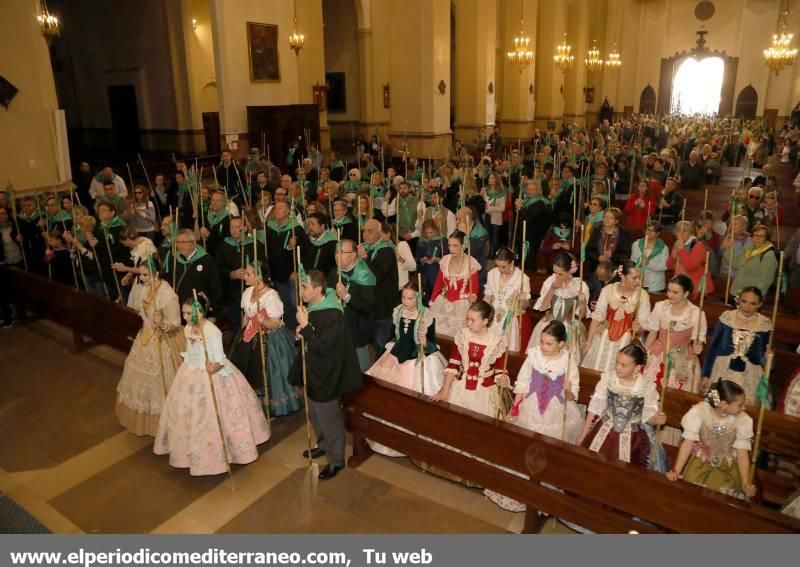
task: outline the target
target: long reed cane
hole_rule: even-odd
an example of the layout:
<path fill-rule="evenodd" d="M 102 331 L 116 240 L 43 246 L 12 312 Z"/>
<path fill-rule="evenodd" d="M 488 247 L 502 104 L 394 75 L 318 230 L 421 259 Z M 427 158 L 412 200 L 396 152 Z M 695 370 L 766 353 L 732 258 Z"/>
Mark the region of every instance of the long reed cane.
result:
<path fill-rule="evenodd" d="M 271 421 L 270 411 L 269 407 L 270 401 L 268 384 L 269 380 L 267 364 L 267 357 L 265 354 L 265 343 L 263 333 L 263 327 L 261 323 L 258 319 L 258 315 L 260 311 L 260 298 L 256 297 L 256 323 L 258 324 L 259 344 L 259 349 L 262 366 L 261 371 L 264 390 L 264 404 L 267 422 Z M 254 272 L 257 276 L 257 280 L 260 279 L 260 268 L 258 258 L 258 243 L 255 237 L 255 229 L 253 229 Z M 258 290 L 256 285 L 253 289 L 253 294 L 257 294 Z"/>
<path fill-rule="evenodd" d="M 417 337 L 418 345 L 418 350 L 420 387 L 420 391 L 424 396 L 425 392 L 425 350 L 421 343 L 420 337 Z M 420 324 L 419 327 L 421 330 L 422 318 L 422 279 L 421 272 L 417 272 L 417 280 L 419 299 L 419 305 L 417 317 Z"/>
<path fill-rule="evenodd" d="M 172 286 L 174 291 L 176 284 L 177 260 L 177 234 L 178 230 L 173 231 L 172 226 L 178 228 L 177 219 L 173 212 L 173 207 L 170 205 L 170 216 L 172 223 L 169 228 L 172 239 Z"/>
<path fill-rule="evenodd" d="M 702 284 L 702 289 L 699 289 L 699 306 L 696 324 L 696 331 L 694 339 L 695 343 L 700 340 L 701 327 L 703 312 L 704 299 L 706 294 L 705 290 L 707 283 L 710 256 L 710 252 L 706 251 L 705 263 L 704 268 L 704 273 L 701 280 Z M 695 393 L 696 383 L 696 371 L 697 357 L 692 355 L 690 367 L 691 371 L 689 392 Z"/>
<path fill-rule="evenodd" d="M 300 336 L 301 344 L 301 352 L 302 374 L 303 386 L 304 404 L 306 427 L 306 434 L 308 454 L 308 464 L 309 468 L 313 468 L 313 459 L 312 454 L 313 450 L 312 439 L 312 429 L 310 417 L 308 391 L 307 358 L 305 337 L 301 334 Z M 294 253 L 295 259 L 299 264 L 300 258 L 300 251 L 298 246 Z M 298 302 L 303 301 L 298 294 Z M 298 286 L 300 285 L 298 276 Z"/>
<path fill-rule="evenodd" d="M 662 378 L 662 384 L 661 393 L 659 401 L 659 413 L 663 412 L 665 398 L 669 380 L 669 375 L 671 371 L 671 360 L 670 356 L 671 346 L 671 336 L 673 323 L 670 319 L 668 323 L 666 343 L 664 354 L 664 374 Z M 655 442 L 652 448 L 651 457 L 651 462 L 655 462 L 657 455 L 658 448 L 661 442 L 661 435 L 662 425 L 658 424 L 656 428 Z"/>
<path fill-rule="evenodd" d="M 206 370 L 207 377 L 208 377 L 213 406 L 214 406 L 220 440 L 227 470 L 231 483 L 232 490 L 234 490 L 232 471 L 228 450 L 225 440 L 214 383 L 212 375 Z M 202 343 L 206 363 L 210 362 L 204 331 L 204 326 L 206 321 L 204 315 L 202 321 L 198 325 Z M 193 289 L 194 302 L 197 303 L 197 294 L 196 289 Z"/>
<path fill-rule="evenodd" d="M 116 288 L 118 293 L 118 297 L 117 301 L 122 304 L 122 294 L 119 280 L 116 271 L 113 267 L 114 260 L 108 239 L 109 235 L 109 231 L 103 227 L 104 239 L 109 257 L 111 273 L 115 283 Z"/>
<path fill-rule="evenodd" d="M 731 205 L 729 224 L 730 245 L 729 252 L 729 258 L 727 274 L 725 296 L 724 301 L 726 305 L 728 303 L 731 285 L 733 258 L 735 253 L 734 220 L 736 215 L 735 196 L 735 187 L 731 194 Z"/>

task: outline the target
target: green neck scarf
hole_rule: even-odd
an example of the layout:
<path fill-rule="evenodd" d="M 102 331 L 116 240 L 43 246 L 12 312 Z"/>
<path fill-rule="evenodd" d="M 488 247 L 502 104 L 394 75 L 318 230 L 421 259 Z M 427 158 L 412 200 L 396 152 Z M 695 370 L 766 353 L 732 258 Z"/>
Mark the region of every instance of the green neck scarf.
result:
<path fill-rule="evenodd" d="M 597 212 L 592 214 L 587 217 L 586 222 L 588 224 L 592 224 L 601 223 L 603 219 L 604 215 L 604 211 L 599 211 Z"/>
<path fill-rule="evenodd" d="M 498 191 L 489 191 L 487 186 L 487 196 L 489 199 L 491 205 L 495 205 L 497 200 L 505 197 L 506 193 L 505 189 L 501 189 Z"/>
<path fill-rule="evenodd" d="M 330 170 L 336 169 L 343 168 L 345 167 L 342 161 L 340 160 L 330 165 Z"/>
<path fill-rule="evenodd" d="M 373 273 L 362 259 L 358 259 L 352 271 L 349 273 L 342 271 L 341 272 L 342 279 L 346 282 L 345 286 L 349 289 L 350 284 L 354 283 L 365 286 L 376 286 L 376 279 Z"/>
<path fill-rule="evenodd" d="M 110 221 L 106 222 L 101 222 L 100 225 L 102 229 L 106 231 L 115 228 L 120 227 L 124 227 L 126 224 L 120 217 L 115 215 Z"/>
<path fill-rule="evenodd" d="M 386 190 L 385 186 L 374 186 L 374 185 L 370 187 L 370 193 L 373 199 L 378 198 L 383 199 Z"/>
<path fill-rule="evenodd" d="M 267 225 L 269 229 L 274 231 L 279 234 L 285 234 L 283 247 L 287 248 L 289 239 L 293 233 L 294 224 L 291 220 L 291 216 L 284 225 L 280 226 L 275 219 L 269 221 Z M 289 215 L 293 215 L 296 213 L 292 210 Z"/>
<path fill-rule="evenodd" d="M 333 309 L 343 312 L 343 308 L 335 291 L 330 288 L 326 288 L 324 297 L 321 301 L 313 305 L 308 303 L 307 310 L 310 313 L 324 310 Z"/>
<path fill-rule="evenodd" d="M 338 240 L 337 236 L 332 230 L 328 229 L 319 237 L 315 239 L 313 237 L 309 237 L 311 244 L 317 247 L 321 247 L 321 246 L 330 242 Z"/>
<path fill-rule="evenodd" d="M 236 248 L 237 252 L 241 250 L 241 245 L 247 246 L 253 244 L 253 238 L 251 233 L 242 241 L 231 236 L 227 236 L 224 240 L 224 242 L 231 246 Z"/>
<path fill-rule="evenodd" d="M 57 213 L 49 218 L 49 226 L 51 229 L 56 225 L 60 223 L 68 221 L 72 221 L 72 215 L 63 209 L 59 209 Z"/>
<path fill-rule="evenodd" d="M 38 210 L 34 210 L 30 215 L 28 215 L 22 212 L 17 213 L 18 218 L 28 222 L 37 222 L 40 218 Z"/>
<path fill-rule="evenodd" d="M 193 263 L 198 261 L 209 254 L 205 250 L 201 245 L 196 245 L 196 249 L 191 259 L 187 259 L 180 253 L 177 254 L 177 260 L 180 264 L 185 266 Z"/>
<path fill-rule="evenodd" d="M 534 204 L 545 199 L 541 194 L 537 195 L 531 196 L 526 196 L 523 200 L 523 207 L 528 208 Z"/>
<path fill-rule="evenodd" d="M 112 199 L 104 195 L 100 199 L 100 203 L 113 204 L 119 213 L 122 199 L 119 195 L 115 195 Z"/>
<path fill-rule="evenodd" d="M 365 243 L 364 245 L 367 252 L 370 256 L 370 260 L 374 260 L 375 257 L 378 252 L 379 251 L 384 248 L 394 248 L 394 243 L 382 239 L 374 244 L 370 245 Z"/>
<path fill-rule="evenodd" d="M 470 235 L 470 239 L 476 239 L 488 236 L 488 233 L 486 229 L 482 224 L 478 222 L 472 228 Z"/>
<path fill-rule="evenodd" d="M 207 216 L 208 224 L 212 227 L 214 227 L 221 223 L 223 220 L 229 216 L 229 211 L 226 205 L 220 212 L 216 212 L 209 210 Z"/>
<path fill-rule="evenodd" d="M 553 229 L 554 234 L 561 240 L 565 241 L 570 238 L 571 228 L 562 228 L 554 226 Z"/>
<path fill-rule="evenodd" d="M 341 219 L 337 220 L 336 218 L 332 219 L 332 223 L 333 227 L 337 228 L 341 228 L 348 224 L 350 224 L 353 222 L 351 217 L 347 215 L 346 215 Z"/>
<path fill-rule="evenodd" d="M 348 192 L 358 192 L 361 187 L 361 183 L 356 181 L 346 181 L 343 186 L 343 192 L 347 193 Z"/>
<path fill-rule="evenodd" d="M 655 242 L 654 246 L 651 252 L 647 257 L 649 261 L 656 257 L 665 247 L 665 243 L 658 237 Z M 645 258 L 644 257 L 645 249 L 645 239 L 643 238 L 639 240 L 640 258 Z"/>
<path fill-rule="evenodd" d="M 419 238 L 418 242 L 424 243 L 427 242 L 438 242 L 444 239 L 444 237 L 440 235 L 434 235 L 433 237 L 429 238 L 422 236 Z"/>

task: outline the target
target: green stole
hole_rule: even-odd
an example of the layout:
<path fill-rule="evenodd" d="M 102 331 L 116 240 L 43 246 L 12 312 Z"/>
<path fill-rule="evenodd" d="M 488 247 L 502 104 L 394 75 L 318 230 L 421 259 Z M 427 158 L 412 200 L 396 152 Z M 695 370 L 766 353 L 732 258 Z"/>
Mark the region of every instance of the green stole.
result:
<path fill-rule="evenodd" d="M 318 262 L 320 255 L 322 246 L 330 242 L 338 240 L 336 234 L 334 234 L 332 230 L 328 229 L 318 238 L 316 239 L 309 237 L 311 244 L 316 247 L 316 250 L 313 265 L 313 269 L 317 269 Z"/>
<path fill-rule="evenodd" d="M 349 290 L 350 283 L 354 283 L 365 286 L 375 286 L 377 282 L 376 278 L 365 262 L 359 258 L 350 274 L 340 270 L 341 277 L 345 282 L 345 287 Z"/>
<path fill-rule="evenodd" d="M 374 244 L 370 245 L 365 243 L 365 247 L 366 251 L 370 254 L 370 261 L 374 260 L 376 255 L 378 251 L 384 248 L 394 248 L 394 243 L 382 239 Z"/>
<path fill-rule="evenodd" d="M 177 253 L 177 262 L 185 266 L 193 263 L 209 255 L 201 245 L 196 245 L 196 249 L 194 254 L 190 260 L 185 258 L 181 253 Z"/>
<path fill-rule="evenodd" d="M 413 232 L 417 218 L 417 211 L 418 199 L 411 195 L 404 197 L 397 196 L 397 216 L 398 230 L 400 234 L 404 234 L 408 232 Z"/>
<path fill-rule="evenodd" d="M 307 309 L 308 313 L 330 309 L 335 309 L 343 313 L 343 307 L 335 291 L 330 288 L 326 288 L 324 296 L 322 300 L 316 304 L 308 304 Z"/>

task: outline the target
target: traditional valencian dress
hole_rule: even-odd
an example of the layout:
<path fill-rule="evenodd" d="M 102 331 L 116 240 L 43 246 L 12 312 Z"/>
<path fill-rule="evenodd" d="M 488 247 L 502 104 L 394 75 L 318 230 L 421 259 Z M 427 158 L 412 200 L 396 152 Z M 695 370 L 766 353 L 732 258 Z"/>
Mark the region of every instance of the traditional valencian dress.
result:
<path fill-rule="evenodd" d="M 365 373 L 374 377 L 426 395 L 433 395 L 441 389 L 443 372 L 447 361 L 439 351 L 436 342 L 435 322 L 430 310 L 423 310 L 421 315 L 408 316 L 403 305 L 398 305 L 393 312 L 394 336 L 381 356 Z M 370 447 L 378 453 L 394 457 L 403 455 L 378 443 L 368 440 Z M 424 352 L 424 377 L 421 373 L 419 353 L 419 335 L 425 335 L 427 343 Z"/>
<path fill-rule="evenodd" d="M 599 416 L 581 445 L 612 459 L 616 459 L 665 472 L 667 468 L 663 447 L 659 447 L 655 463 L 651 461 L 652 448 L 655 441 L 655 429 L 646 422 L 659 412 L 659 397 L 655 382 L 641 374 L 637 374 L 635 383 L 630 387 L 622 384 L 615 372 L 603 372 L 588 405 L 588 412 Z"/>
<path fill-rule="evenodd" d="M 133 267 L 137 268 L 146 265 L 147 259 L 157 253 L 157 249 L 151 240 L 145 237 L 141 237 L 141 242 L 134 247 L 131 251 L 131 258 L 133 263 Z M 149 287 L 141 284 L 137 275 L 132 273 L 132 286 L 128 297 L 127 306 L 135 310 L 140 310 L 143 294 L 149 293 Z"/>
<path fill-rule="evenodd" d="M 224 474 L 227 470 L 220 432 L 220 423 L 230 463 L 247 464 L 258 459 L 257 446 L 270 438 L 270 428 L 254 392 L 241 372 L 225 357 L 221 331 L 212 323 L 204 318 L 202 333 L 191 325 L 186 326 L 187 349 L 163 409 L 153 451 L 159 455 L 170 454 L 170 465 L 179 468 L 189 468 L 192 476 Z M 204 352 L 204 340 L 210 361 L 222 365 L 222 369 L 210 377 L 206 369 L 206 356 Z M 212 380 L 216 402 L 215 409 L 211 388 Z"/>
<path fill-rule="evenodd" d="M 707 334 L 707 326 L 705 314 L 700 312 L 699 307 L 689 302 L 681 315 L 672 315 L 669 302 L 663 300 L 657 302 L 647 322 L 646 331 L 658 331 L 657 338 L 650 348 L 648 354 L 648 359 L 644 374 L 653 382 L 660 385 L 665 371 L 665 353 L 668 331 L 671 325 L 670 341 L 671 369 L 669 377 L 668 387 L 696 393 L 699 391 L 700 364 L 692 349 L 691 343 L 695 340 L 705 342 Z M 698 330 L 698 314 L 700 314 L 700 325 Z"/>
<path fill-rule="evenodd" d="M 547 312 L 534 327 L 529 345 L 538 346 L 542 332 L 550 321 L 557 320 L 565 324 L 570 338 L 567 343 L 572 345 L 573 337 L 577 336 L 576 350 L 573 355 L 578 355 L 580 348 L 586 336 L 586 327 L 576 316 L 574 324 L 572 324 L 574 311 L 578 308 L 579 294 L 583 293 L 585 313 L 589 314 L 588 302 L 589 294 L 588 285 L 577 277 L 573 277 L 569 285 L 565 288 L 556 289 L 549 303 L 545 303 L 544 299 L 555 281 L 557 276 L 553 274 L 548 277 L 543 284 L 538 299 L 534 306 L 534 310 Z"/>
<path fill-rule="evenodd" d="M 249 384 L 260 397 L 264 395 L 264 377 L 262 373 L 262 363 L 261 340 L 259 334 L 258 312 L 265 319 L 280 319 L 283 315 L 283 304 L 277 291 L 273 289 L 269 289 L 259 297 L 257 304 L 253 297 L 253 287 L 248 287 L 243 293 L 241 305 L 244 315 L 244 326 L 234 345 L 231 355 L 231 360 L 247 378 Z M 266 359 L 269 396 L 269 409 L 270 417 L 287 415 L 301 409 L 304 403 L 302 390 L 291 386 L 288 381 L 290 368 L 296 356 L 294 341 L 284 325 L 276 329 L 263 329 L 263 355 Z"/>
<path fill-rule="evenodd" d="M 122 426 L 137 435 L 156 436 L 164 403 L 181 362 L 181 353 L 185 347 L 185 339 L 181 329 L 180 307 L 177 295 L 166 281 L 161 280 L 153 298 L 150 286 L 142 286 L 145 301 L 140 303 L 140 315 L 144 324 L 136 337 L 126 361 L 117 390 L 116 412 Z M 155 324 L 153 318 L 156 313 L 161 313 L 164 321 L 176 329 L 166 334 Z"/>
<path fill-rule="evenodd" d="M 509 314 L 509 323 L 506 336 L 510 350 L 516 352 L 525 352 L 532 330 L 532 326 L 529 318 L 522 308 L 522 302 L 530 299 L 530 278 L 519 269 L 515 268 L 509 279 L 504 281 L 498 269 L 494 268 L 489 272 L 484 295 L 492 297 L 492 305 L 495 310 L 497 324 L 502 324 L 510 311 L 515 310 L 514 314 Z"/>
<path fill-rule="evenodd" d="M 729 415 L 721 418 L 717 418 L 708 402 L 700 402 L 692 407 L 682 418 L 683 438 L 694 442 L 691 455 L 682 474 L 685 480 L 728 495 L 744 499 L 742 483 L 737 464 L 737 449 L 751 450 L 751 443 L 753 436 L 753 420 L 744 410 L 735 416 Z"/>
<path fill-rule="evenodd" d="M 494 418 L 502 408 L 499 386 L 495 385 L 495 375 L 504 372 L 504 355 L 506 348 L 505 340 L 490 328 L 484 335 L 476 335 L 463 325 L 454 338 L 454 344 L 445 373 L 453 373 L 457 377 L 452 383 L 448 402 Z"/>
<path fill-rule="evenodd" d="M 637 288 L 633 294 L 623 295 L 621 283 L 612 283 L 603 288 L 591 317 L 602 325 L 602 331 L 596 334 L 580 366 L 600 371 L 612 371 L 615 367 L 617 353 L 631 342 L 631 331 L 635 318 L 639 323 L 641 328 L 645 328 L 650 314 L 650 300 L 647 292 Z"/>
<path fill-rule="evenodd" d="M 517 414 L 515 422 L 519 426 L 550 437 L 561 439 L 565 400 L 564 395 L 565 383 L 576 400 L 579 392 L 579 371 L 577 365 L 566 348 L 556 359 L 549 359 L 544 356 L 538 346 L 528 349 L 526 359 L 519 371 L 514 389 L 514 394 L 525 394 L 524 398 L 517 408 L 512 408 L 511 415 Z M 581 411 L 574 401 L 568 401 L 566 407 L 566 426 L 563 440 L 574 443 L 582 427 L 583 419 Z M 525 505 L 515 500 L 487 489 L 483 493 L 497 505 L 509 511 L 520 512 L 525 510 Z"/>
<path fill-rule="evenodd" d="M 771 327 L 770 319 L 758 313 L 754 315 L 757 319 L 754 330 L 736 328 L 736 310 L 730 310 L 721 314 L 716 325 L 704 359 L 702 375 L 710 378 L 712 385 L 721 379 L 733 381 L 744 389 L 748 405 L 757 405 L 757 386 L 763 371 Z"/>
<path fill-rule="evenodd" d="M 452 269 L 454 255 L 448 254 L 440 261 L 440 270 L 431 297 L 430 308 L 437 322 L 438 333 L 453 337 L 465 326 L 465 318 L 470 306 L 468 299 L 469 293 L 478 294 L 479 290 L 478 272 L 481 268 L 478 262 L 470 256 L 463 255 L 460 268 L 457 272 Z"/>

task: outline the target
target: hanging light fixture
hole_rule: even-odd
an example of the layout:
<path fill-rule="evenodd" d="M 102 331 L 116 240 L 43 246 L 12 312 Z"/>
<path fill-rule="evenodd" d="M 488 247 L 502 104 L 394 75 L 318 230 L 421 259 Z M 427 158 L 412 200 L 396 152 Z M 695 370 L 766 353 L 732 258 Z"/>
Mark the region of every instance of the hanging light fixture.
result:
<path fill-rule="evenodd" d="M 39 0 L 39 4 L 37 12 L 37 19 L 43 35 L 49 44 L 55 36 L 57 38 L 60 34 L 60 23 L 57 17 L 50 14 L 45 0 Z"/>
<path fill-rule="evenodd" d="M 586 56 L 585 63 L 588 72 L 592 72 L 600 70 L 603 67 L 604 63 L 599 50 L 596 45 L 596 40 L 593 40 L 592 48 L 588 51 Z"/>
<path fill-rule="evenodd" d="M 555 55 L 554 56 L 554 61 L 561 71 L 564 72 L 571 68 L 574 62 L 574 57 L 571 53 L 572 47 L 567 41 L 567 35 L 565 31 L 564 35 L 563 42 L 557 46 Z"/>
<path fill-rule="evenodd" d="M 520 31 L 519 36 L 513 38 L 514 46 L 514 50 L 507 52 L 507 59 L 512 66 L 517 67 L 520 73 L 530 65 L 533 60 L 533 52 L 529 50 L 530 38 L 524 32 L 524 2 L 520 2 L 521 6 L 521 12 Z"/>
<path fill-rule="evenodd" d="M 294 28 L 292 34 L 289 35 L 289 44 L 291 49 L 294 50 L 296 55 L 299 55 L 300 50 L 303 48 L 305 39 L 303 33 L 298 33 L 297 28 L 296 0 L 293 3 L 294 11 L 294 15 L 293 20 Z"/>
<path fill-rule="evenodd" d="M 796 58 L 798 52 L 797 48 L 792 47 L 793 34 L 788 32 L 789 0 L 787 0 L 785 9 L 779 12 L 777 25 L 778 33 L 772 35 L 772 42 L 769 48 L 764 50 L 763 54 L 766 65 L 778 75 L 781 70 L 792 65 Z"/>
<path fill-rule="evenodd" d="M 615 42 L 613 49 L 608 53 L 608 59 L 604 63 L 605 67 L 610 71 L 615 71 L 621 67 L 622 63 L 620 54 L 617 50 Z"/>

